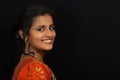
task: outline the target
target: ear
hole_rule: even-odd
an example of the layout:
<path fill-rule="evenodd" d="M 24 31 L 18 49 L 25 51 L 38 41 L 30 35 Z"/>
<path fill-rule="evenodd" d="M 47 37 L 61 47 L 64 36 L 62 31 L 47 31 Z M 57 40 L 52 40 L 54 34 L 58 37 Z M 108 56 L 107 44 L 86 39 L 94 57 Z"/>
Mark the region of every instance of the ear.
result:
<path fill-rule="evenodd" d="M 21 30 L 19 30 L 18 33 L 23 40 L 23 36 L 24 32 Z M 28 35 L 26 35 L 25 38 L 25 43 L 28 39 Z"/>
<path fill-rule="evenodd" d="M 23 31 L 21 30 L 19 30 L 18 33 L 23 40 Z"/>

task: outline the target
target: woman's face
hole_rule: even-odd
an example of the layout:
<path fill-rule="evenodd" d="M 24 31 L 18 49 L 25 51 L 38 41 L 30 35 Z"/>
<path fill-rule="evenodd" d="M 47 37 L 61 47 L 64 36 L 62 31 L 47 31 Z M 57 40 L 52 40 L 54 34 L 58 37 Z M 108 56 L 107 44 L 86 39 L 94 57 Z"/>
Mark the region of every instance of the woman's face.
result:
<path fill-rule="evenodd" d="M 53 46 L 54 41 L 56 34 L 54 29 L 54 25 L 53 20 L 51 16 L 46 14 L 47 15 L 42 15 L 41 17 L 41 15 L 36 17 L 33 21 L 32 25 L 30 29 L 28 37 L 28 41 L 30 45 L 30 49 L 34 50 L 38 49 L 36 50 L 40 50 L 45 51 L 43 50 L 47 51 L 45 50 L 51 50 Z"/>

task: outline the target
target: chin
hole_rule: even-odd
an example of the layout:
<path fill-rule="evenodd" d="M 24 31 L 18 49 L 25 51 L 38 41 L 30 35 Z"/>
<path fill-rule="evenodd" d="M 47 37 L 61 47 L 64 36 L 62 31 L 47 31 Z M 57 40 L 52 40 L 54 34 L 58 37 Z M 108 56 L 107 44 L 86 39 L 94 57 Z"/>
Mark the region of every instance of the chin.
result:
<path fill-rule="evenodd" d="M 47 51 L 52 50 L 52 48 L 48 48 L 50 49 L 44 49 Z"/>
<path fill-rule="evenodd" d="M 46 47 L 47 48 L 43 49 L 47 51 L 52 50 L 53 47 Z"/>

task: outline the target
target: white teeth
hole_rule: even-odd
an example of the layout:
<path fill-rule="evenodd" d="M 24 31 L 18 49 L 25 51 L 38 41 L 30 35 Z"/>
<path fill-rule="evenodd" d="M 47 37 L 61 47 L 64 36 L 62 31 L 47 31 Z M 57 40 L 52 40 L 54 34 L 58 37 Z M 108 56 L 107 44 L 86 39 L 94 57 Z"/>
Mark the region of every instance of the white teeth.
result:
<path fill-rule="evenodd" d="M 53 41 L 51 40 L 44 40 L 45 43 L 49 43 Z"/>

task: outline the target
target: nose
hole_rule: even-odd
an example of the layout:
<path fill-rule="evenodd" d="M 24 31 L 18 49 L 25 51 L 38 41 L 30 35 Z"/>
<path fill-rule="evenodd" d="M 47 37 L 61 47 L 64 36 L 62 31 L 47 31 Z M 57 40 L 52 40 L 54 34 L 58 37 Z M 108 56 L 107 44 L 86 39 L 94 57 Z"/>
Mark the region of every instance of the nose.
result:
<path fill-rule="evenodd" d="M 46 36 L 48 37 L 52 37 L 52 31 L 48 29 L 47 31 L 46 29 Z"/>

